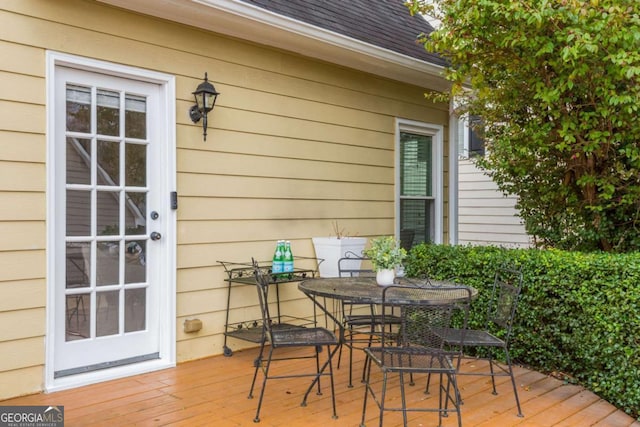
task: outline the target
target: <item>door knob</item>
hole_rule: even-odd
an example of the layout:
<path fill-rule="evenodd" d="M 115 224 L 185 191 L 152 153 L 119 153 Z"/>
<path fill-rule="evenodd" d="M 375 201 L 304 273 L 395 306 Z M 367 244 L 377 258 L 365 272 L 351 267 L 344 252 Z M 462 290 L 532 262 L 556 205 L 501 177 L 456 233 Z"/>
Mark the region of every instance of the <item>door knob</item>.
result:
<path fill-rule="evenodd" d="M 150 239 L 156 241 L 156 240 L 160 240 L 162 236 L 160 236 L 162 235 L 158 232 L 155 231 L 150 234 Z"/>

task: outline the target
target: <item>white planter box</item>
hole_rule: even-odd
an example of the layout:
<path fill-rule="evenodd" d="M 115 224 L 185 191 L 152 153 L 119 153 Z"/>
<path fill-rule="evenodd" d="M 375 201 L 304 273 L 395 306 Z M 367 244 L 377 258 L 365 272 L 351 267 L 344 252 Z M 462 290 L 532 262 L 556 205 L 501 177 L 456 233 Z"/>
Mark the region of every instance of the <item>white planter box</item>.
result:
<path fill-rule="evenodd" d="M 359 256 L 363 256 L 362 252 L 367 242 L 367 238 L 361 237 L 344 237 L 339 239 L 336 237 L 312 237 L 315 250 L 316 258 L 325 260 L 319 263 L 319 271 L 320 277 L 338 277 L 338 259 L 345 257 L 346 252 L 350 252 Z M 352 265 L 347 268 L 356 269 L 360 268 L 360 260 L 354 260 Z"/>

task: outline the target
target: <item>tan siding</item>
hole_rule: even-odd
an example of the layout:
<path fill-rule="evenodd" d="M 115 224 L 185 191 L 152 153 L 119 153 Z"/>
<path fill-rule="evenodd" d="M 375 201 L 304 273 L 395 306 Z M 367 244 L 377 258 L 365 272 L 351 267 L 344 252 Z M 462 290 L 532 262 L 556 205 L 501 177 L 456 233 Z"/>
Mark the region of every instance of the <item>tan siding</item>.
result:
<path fill-rule="evenodd" d="M 43 279 L 31 280 L 18 281 L 0 282 L 0 312 L 6 311 L 45 307 L 46 300 L 45 284 Z"/>
<path fill-rule="evenodd" d="M 3 190 L 14 191 L 44 191 L 46 186 L 45 173 L 45 168 L 44 164 L 26 163 L 8 162 L 0 161 L 0 181 Z"/>
<path fill-rule="evenodd" d="M 0 312 L 0 342 L 5 342 L 9 341 L 35 337 L 43 337 L 45 330 L 45 312 L 44 308 L 37 308 L 33 309 L 21 310 L 5 312 Z"/>
<path fill-rule="evenodd" d="M 45 159 L 45 139 L 43 135 L 37 134 L 12 132 L 0 130 L 0 159 L 7 161 L 34 162 L 44 163 Z"/>
<path fill-rule="evenodd" d="M 10 222 L 0 222 L 0 236 L 3 236 L 0 240 L 0 251 L 17 250 L 22 250 L 45 249 L 45 235 L 46 231 L 44 222 L 18 222 L 12 221 Z"/>
<path fill-rule="evenodd" d="M 31 251 L 0 252 L 0 282 L 5 281 L 33 279 L 40 279 L 45 277 L 45 270 L 46 266 L 44 250 Z"/>
<path fill-rule="evenodd" d="M 33 193 L 0 191 L 0 221 L 15 220 L 22 220 L 26 221 L 35 220 L 44 220 L 46 212 L 44 193 Z"/>
<path fill-rule="evenodd" d="M 207 174 L 178 174 L 179 195 L 221 197 L 242 197 L 259 198 L 263 197 L 280 198 L 351 200 L 363 200 L 392 201 L 394 188 L 391 183 L 387 184 L 336 182 L 330 181 L 329 171 L 334 165 L 327 164 L 328 171 L 326 177 L 327 181 L 298 180 L 277 178 L 233 176 L 219 176 Z M 322 216 L 330 219 L 343 217 L 339 210 L 334 212 L 326 211 Z"/>
<path fill-rule="evenodd" d="M 45 110 L 44 105 L 25 104 L 9 101 L 0 100 L 0 129 L 21 132 L 29 132 L 44 133 L 45 129 Z M 42 90 L 45 90 L 43 85 Z"/>
<path fill-rule="evenodd" d="M 470 160 L 462 160 L 459 164 L 459 207 L 458 216 L 459 226 L 458 241 L 462 244 L 491 244 L 520 247 L 529 245 L 529 239 L 520 218 L 516 217 L 517 211 L 515 205 L 517 198 L 504 196 L 493 182 L 490 177 L 474 166 Z"/>
<path fill-rule="evenodd" d="M 0 371 L 5 371 L 28 367 L 38 366 L 44 364 L 44 339 L 41 337 L 18 340 L 7 342 L 0 342 L 0 354 L 2 354 L 2 358 L 0 358 Z"/>
<path fill-rule="evenodd" d="M 45 101 L 45 93 L 41 90 L 42 78 L 6 72 L 0 72 L 0 91 L 3 99 L 11 101 L 31 103 L 33 104 L 44 105 Z"/>
<path fill-rule="evenodd" d="M 22 369 L 4 371 L 0 372 L 0 400 L 6 399 L 12 397 L 36 393 L 42 390 L 43 384 L 42 366 L 35 366 Z"/>
<path fill-rule="evenodd" d="M 44 57 L 42 54 L 42 49 L 27 46 L 8 42 L 0 39 L 0 70 L 22 74 L 44 77 L 45 73 L 44 64 Z M 45 96 L 43 91 L 41 96 Z"/>
<path fill-rule="evenodd" d="M 377 144 L 388 144 L 389 135 L 367 134 L 362 133 L 356 138 L 348 140 L 343 144 L 327 141 L 323 130 L 317 129 L 308 134 L 303 134 L 301 138 L 249 133 L 245 131 L 247 127 L 243 126 L 239 129 L 230 130 L 224 129 L 216 129 L 214 133 L 208 135 L 209 144 L 213 144 L 217 153 L 229 152 L 234 153 L 240 152 L 248 155 L 267 156 L 285 156 L 323 161 L 355 162 L 374 165 L 389 165 L 393 158 L 389 149 L 372 150 L 365 145 L 370 141 L 381 139 Z M 180 143 L 179 154 L 184 150 L 202 150 L 202 140 L 198 141 L 198 136 L 203 132 L 201 128 L 186 125 L 178 127 L 178 139 Z M 217 109 L 211 117 L 214 123 L 222 122 Z"/>
<path fill-rule="evenodd" d="M 0 314 L 3 324 L 24 323 L 25 328 L 1 331 L 0 340 L 43 339 L 45 328 L 44 317 L 46 260 L 44 252 L 46 169 L 45 51 L 52 50 L 167 73 L 176 77 L 177 189 L 179 195 L 177 259 L 178 362 L 222 352 L 224 314 L 227 292 L 224 272 L 216 260 L 249 261 L 251 257 L 269 259 L 276 239 L 291 239 L 296 256 L 314 256 L 310 237 L 331 234 L 334 219 L 352 235 L 369 236 L 394 233 L 394 126 L 396 117 L 443 125 L 447 153 L 448 105 L 427 103 L 420 88 L 281 51 L 109 7 L 90 0 L 9 0 L 1 3 L 0 20 L 3 31 L 0 42 L 0 232 L 9 237 L 0 246 L 0 297 L 11 295 Z M 193 102 L 192 93 L 206 72 L 221 94 L 210 118 L 208 140 L 203 142 L 201 124 L 193 124 L 186 113 Z M 41 368 L 33 368 L 27 360 L 10 371 L 0 373 L 0 389 L 22 373 L 27 385 L 10 387 L 18 394 L 40 389 L 42 380 Z M 255 290 L 247 289 L 232 303 L 234 316 L 256 316 Z M 184 319 L 197 316 L 205 323 L 202 331 L 192 335 L 181 331 Z M 290 295 L 293 307 L 304 307 L 301 297 Z M 230 340 L 229 345 L 235 349 L 252 344 Z M 21 296 L 37 302 L 32 306 L 15 300 Z M 446 213 L 448 180 L 445 175 L 445 209 Z"/>
<path fill-rule="evenodd" d="M 328 180 L 354 182 L 369 182 L 387 184 L 393 184 L 393 169 L 389 167 L 372 166 L 349 163 L 340 163 L 277 157 L 249 156 L 238 154 L 214 153 L 206 153 L 191 151 L 183 151 L 180 156 L 179 171 L 188 170 L 193 173 L 204 173 L 211 172 L 213 168 L 215 173 L 224 176 L 239 176 L 274 177 L 281 179 Z M 388 157 L 394 156 L 389 152 Z"/>
<path fill-rule="evenodd" d="M 286 219 L 291 217 L 291 212 L 295 212 L 296 218 L 313 220 L 317 218 L 320 210 L 335 211 L 339 210 L 344 218 L 359 218 L 366 210 L 368 218 L 387 218 L 393 214 L 394 205 L 392 201 L 344 200 L 307 200 L 273 199 L 256 198 L 256 199 L 221 197 L 215 199 L 193 196 L 195 197 L 181 197 L 179 217 L 182 220 L 223 220 L 227 219 L 246 220 L 253 219 L 257 220 L 280 219 Z"/>

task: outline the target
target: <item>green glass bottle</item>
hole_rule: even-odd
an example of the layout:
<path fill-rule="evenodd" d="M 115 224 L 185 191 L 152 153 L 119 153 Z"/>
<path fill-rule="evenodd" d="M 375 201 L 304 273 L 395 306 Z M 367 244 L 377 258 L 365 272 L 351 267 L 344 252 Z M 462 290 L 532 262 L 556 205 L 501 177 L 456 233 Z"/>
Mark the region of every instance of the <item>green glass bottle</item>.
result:
<path fill-rule="evenodd" d="M 272 274 L 277 275 L 281 274 L 284 269 L 284 241 L 278 239 L 272 261 Z"/>
<path fill-rule="evenodd" d="M 291 248 L 291 245 L 290 241 L 285 241 L 285 247 L 283 257 L 283 271 L 290 279 L 293 275 L 294 267 L 294 260 Z"/>

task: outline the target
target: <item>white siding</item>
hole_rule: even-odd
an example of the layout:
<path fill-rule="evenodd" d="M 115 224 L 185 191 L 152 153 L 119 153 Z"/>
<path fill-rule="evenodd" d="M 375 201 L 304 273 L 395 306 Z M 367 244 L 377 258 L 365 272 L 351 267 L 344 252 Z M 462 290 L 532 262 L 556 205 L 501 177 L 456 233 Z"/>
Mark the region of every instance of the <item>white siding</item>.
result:
<path fill-rule="evenodd" d="M 458 244 L 496 245 L 512 247 L 526 247 L 530 246 L 530 240 L 525 231 L 524 226 L 515 209 L 516 197 L 503 195 L 491 179 L 473 164 L 471 160 L 466 159 L 459 162 L 459 183 Z"/>

